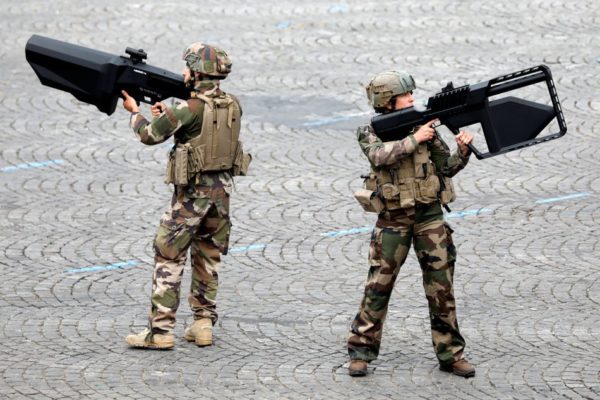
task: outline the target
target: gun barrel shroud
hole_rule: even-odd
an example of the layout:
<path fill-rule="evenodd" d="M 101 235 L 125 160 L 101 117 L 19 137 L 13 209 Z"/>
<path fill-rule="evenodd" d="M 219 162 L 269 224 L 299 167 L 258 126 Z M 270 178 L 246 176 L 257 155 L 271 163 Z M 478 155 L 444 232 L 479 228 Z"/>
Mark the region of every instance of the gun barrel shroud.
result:
<path fill-rule="evenodd" d="M 190 92 L 186 87 L 182 76 L 144 63 L 145 53 L 141 50 L 126 49 L 129 56 L 121 56 L 37 35 L 33 35 L 28 41 L 25 48 L 26 58 L 43 85 L 71 93 L 79 100 L 96 106 L 100 111 L 110 115 L 114 112 L 122 89 L 126 91 L 139 102 L 153 103 L 172 97 L 187 99 Z"/>

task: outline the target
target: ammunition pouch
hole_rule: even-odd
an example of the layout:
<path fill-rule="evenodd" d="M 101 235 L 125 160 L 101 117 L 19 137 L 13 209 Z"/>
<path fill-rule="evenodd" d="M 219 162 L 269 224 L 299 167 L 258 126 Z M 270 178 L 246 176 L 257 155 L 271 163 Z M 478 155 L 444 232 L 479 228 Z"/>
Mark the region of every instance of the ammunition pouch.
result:
<path fill-rule="evenodd" d="M 385 205 L 388 210 L 395 210 L 401 208 L 409 208 L 415 206 L 415 188 L 413 183 L 405 179 L 401 179 L 396 183 L 389 182 L 380 186 L 381 195 L 384 199 Z"/>
<path fill-rule="evenodd" d="M 175 155 L 174 159 L 175 163 L 175 184 L 180 185 L 187 185 L 189 177 L 188 160 L 188 147 L 184 145 L 185 146 L 177 146 L 175 150 Z"/>
<path fill-rule="evenodd" d="M 361 177 L 365 178 L 363 188 L 356 191 L 354 195 L 356 199 L 362 207 L 364 211 L 369 212 L 381 213 L 385 209 L 385 205 L 381 199 L 378 195 L 377 188 L 377 182 L 376 175 L 372 173 Z"/>
<path fill-rule="evenodd" d="M 168 184 L 174 183 L 175 179 L 175 163 L 173 159 L 171 158 L 174 151 L 175 150 L 171 150 L 167 164 L 167 165 L 164 182 Z"/>
<path fill-rule="evenodd" d="M 451 178 L 443 176 L 441 180 L 441 185 L 442 187 L 440 193 L 440 201 L 443 205 L 453 202 L 456 198 L 456 194 L 454 188 L 453 182 Z"/>
<path fill-rule="evenodd" d="M 195 169 L 197 168 L 198 163 L 196 157 L 195 157 L 189 153 L 194 153 L 194 151 L 190 152 L 190 149 L 194 149 L 188 144 L 177 144 L 175 148 L 170 153 L 166 172 L 165 183 L 170 184 L 172 183 L 176 185 L 187 185 L 192 175 L 196 173 Z"/>
<path fill-rule="evenodd" d="M 186 145 L 187 152 L 188 178 L 191 178 L 191 176 L 203 171 L 204 171 L 204 146 L 199 146 L 195 147 Z"/>
<path fill-rule="evenodd" d="M 238 147 L 237 147 L 232 169 L 232 174 L 235 176 L 246 176 L 249 168 L 249 166 L 252 160 L 252 154 L 243 152 L 243 146 L 241 141 L 238 141 Z"/>
<path fill-rule="evenodd" d="M 429 204 L 434 202 L 438 200 L 440 189 L 440 182 L 438 176 L 433 173 L 424 179 L 419 179 L 415 180 L 415 198 L 417 203 L 424 204 Z"/>
<path fill-rule="evenodd" d="M 384 204 L 374 191 L 362 188 L 356 191 L 354 194 L 355 197 L 365 212 L 374 212 L 379 214 L 381 212 L 386 208 Z"/>

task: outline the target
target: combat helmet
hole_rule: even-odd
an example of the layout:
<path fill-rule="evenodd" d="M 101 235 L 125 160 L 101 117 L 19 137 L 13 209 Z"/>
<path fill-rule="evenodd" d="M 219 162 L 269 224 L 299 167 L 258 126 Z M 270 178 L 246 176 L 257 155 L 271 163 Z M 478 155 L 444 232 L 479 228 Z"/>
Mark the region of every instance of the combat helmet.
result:
<path fill-rule="evenodd" d="M 195 42 L 185 49 L 182 57 L 189 69 L 207 76 L 218 79 L 224 79 L 231 71 L 232 62 L 224 50 L 210 45 L 199 42 Z"/>
<path fill-rule="evenodd" d="M 370 104 L 377 110 L 385 107 L 394 96 L 400 95 L 416 89 L 415 81 L 411 75 L 403 71 L 386 71 L 378 74 L 374 76 L 366 87 L 367 96 Z"/>

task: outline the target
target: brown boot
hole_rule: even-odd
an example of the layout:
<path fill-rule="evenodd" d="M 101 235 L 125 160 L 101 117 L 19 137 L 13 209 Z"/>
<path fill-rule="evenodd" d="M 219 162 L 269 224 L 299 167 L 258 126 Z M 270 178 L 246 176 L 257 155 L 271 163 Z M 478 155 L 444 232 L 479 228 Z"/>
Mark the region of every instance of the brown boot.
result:
<path fill-rule="evenodd" d="M 365 376 L 367 373 L 367 363 L 366 361 L 357 359 L 358 360 L 351 360 L 348 367 L 348 371 L 350 376 L 355 377 Z"/>
<path fill-rule="evenodd" d="M 174 335 L 169 333 L 165 334 L 151 334 L 150 329 L 146 329 L 141 332 L 137 334 L 131 334 L 126 336 L 125 340 L 129 346 L 139 348 L 160 349 L 165 350 L 174 348 Z"/>
<path fill-rule="evenodd" d="M 191 326 L 186 329 L 184 333 L 184 337 L 187 341 L 194 342 L 199 346 L 207 346 L 212 345 L 212 320 L 208 318 L 201 318 L 203 319 L 196 320 Z"/>
<path fill-rule="evenodd" d="M 447 372 L 451 372 L 456 375 L 466 378 L 473 377 L 475 376 L 475 369 L 472 364 L 470 364 L 466 359 L 462 359 L 448 365 L 440 365 L 440 370 Z"/>

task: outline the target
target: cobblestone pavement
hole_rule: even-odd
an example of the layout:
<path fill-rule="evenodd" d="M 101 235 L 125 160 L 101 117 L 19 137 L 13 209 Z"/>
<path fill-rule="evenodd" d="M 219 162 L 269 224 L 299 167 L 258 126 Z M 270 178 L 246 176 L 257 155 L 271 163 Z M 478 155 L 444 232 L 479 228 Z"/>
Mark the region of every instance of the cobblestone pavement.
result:
<path fill-rule="evenodd" d="M 600 84 L 599 7 L 593 0 L 523 1 L 288 1 L 144 1 L 24 1 L 2 1 L 0 61 L 0 270 L 4 278 L 0 293 L 0 399 L 118 398 L 297 399 L 469 398 L 478 399 L 591 399 L 600 397 L 600 240 L 600 176 L 599 139 Z M 357 309 L 367 271 L 367 249 L 374 216 L 363 213 L 352 196 L 368 166 L 355 141 L 355 127 L 371 118 L 363 87 L 374 73 L 393 68 L 409 70 L 417 79 L 417 97 L 424 100 L 451 80 L 456 84 L 474 83 L 542 63 L 551 66 L 570 132 L 560 139 L 483 161 L 473 160 L 455 181 L 460 195 L 447 219 L 453 225 L 459 254 L 456 290 L 459 318 L 467 344 L 467 356 L 477 365 L 477 377 L 467 380 L 438 371 L 431 345 L 426 304 L 415 257 L 411 254 L 398 280 L 386 324 L 381 355 L 364 379 L 348 377 L 345 341 L 349 324 Z M 42 87 L 23 57 L 25 42 L 35 33 L 122 55 L 126 46 L 146 49 L 150 63 L 179 73 L 181 51 L 190 41 L 205 40 L 229 50 L 235 69 L 223 88 L 239 95 L 245 108 L 243 139 L 255 158 L 249 177 L 237 179 L 234 197 L 232 248 L 221 273 L 215 346 L 201 349 L 184 341 L 182 332 L 192 318 L 184 297 L 178 318 L 176 350 L 164 352 L 128 350 L 122 337 L 145 326 L 151 284 L 152 238 L 171 191 L 162 181 L 167 145 L 149 147 L 138 144 L 127 126 L 128 114 L 120 108 L 110 118 L 65 93 Z M 189 285 L 189 269 L 185 271 L 184 288 Z"/>

